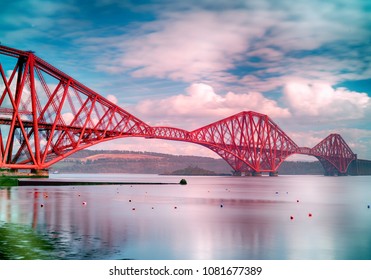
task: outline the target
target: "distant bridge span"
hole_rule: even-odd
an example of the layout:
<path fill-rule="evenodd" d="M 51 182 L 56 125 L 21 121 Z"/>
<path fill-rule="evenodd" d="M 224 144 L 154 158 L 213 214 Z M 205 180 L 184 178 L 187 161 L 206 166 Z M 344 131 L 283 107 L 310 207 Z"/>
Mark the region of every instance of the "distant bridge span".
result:
<path fill-rule="evenodd" d="M 266 115 L 250 111 L 245 111 L 192 131 L 169 127 L 154 127 L 149 125 L 38 57 L 32 51 L 23 51 L 0 45 L 0 168 L 17 169 L 45 170 L 55 163 L 76 152 L 101 142 L 126 137 L 138 137 L 162 139 L 195 143 L 209 148 L 228 162 L 236 174 L 269 172 L 273 175 L 285 159 L 294 154 L 304 154 L 314 156 L 322 163 L 326 174 L 346 174 L 349 166 L 356 156 L 339 134 L 331 134 L 313 148 L 300 147 Z"/>

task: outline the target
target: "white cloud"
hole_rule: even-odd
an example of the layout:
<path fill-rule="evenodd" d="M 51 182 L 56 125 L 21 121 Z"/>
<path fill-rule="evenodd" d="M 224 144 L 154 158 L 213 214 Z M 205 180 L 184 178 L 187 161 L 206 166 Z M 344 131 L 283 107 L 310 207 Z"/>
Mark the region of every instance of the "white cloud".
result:
<path fill-rule="evenodd" d="M 185 3 L 171 2 L 164 6 L 162 2 L 126 6 L 126 10 L 140 7 L 155 14 L 156 18 L 150 22 L 136 22 L 130 25 L 118 28 L 114 27 L 108 34 L 116 34 L 107 37 L 107 29 L 100 37 L 96 30 L 76 40 L 85 49 L 100 53 L 96 57 L 96 66 L 99 70 L 115 74 L 124 72 L 136 78 L 157 78 L 190 83 L 202 82 L 228 88 L 232 84 L 236 87 L 245 87 L 252 91 L 264 92 L 280 88 L 292 77 L 298 77 L 315 82 L 324 82 L 335 84 L 351 79 L 367 79 L 370 74 L 369 62 L 366 54 L 370 52 L 364 38 L 370 38 L 370 30 L 367 26 L 367 16 L 361 3 L 341 0 L 335 2 L 311 1 L 241 1 L 235 2 L 199 0 Z M 106 4 L 120 2 L 108 0 Z M 137 80 L 145 83 L 145 79 Z"/>
<path fill-rule="evenodd" d="M 196 83 L 188 87 L 185 94 L 180 94 L 162 99 L 149 99 L 139 102 L 137 106 L 133 109 L 143 120 L 156 118 L 164 120 L 170 116 L 174 123 L 167 123 L 165 124 L 174 126 L 180 125 L 181 128 L 192 129 L 199 128 L 194 126 L 208 125 L 207 121 L 215 121 L 235 114 L 241 111 L 255 111 L 266 114 L 274 118 L 285 118 L 290 117 L 290 113 L 288 109 L 279 107 L 276 101 L 264 97 L 261 93 L 253 92 L 238 94 L 230 92 L 224 95 L 216 93 L 212 87 L 203 83 Z M 156 125 L 163 124 L 157 122 Z M 185 124 L 185 118 L 187 121 Z"/>
<path fill-rule="evenodd" d="M 66 112 L 68 113 L 63 113 L 62 116 L 62 118 L 66 124 L 70 124 L 74 118 L 74 115 L 70 112 Z"/>
<path fill-rule="evenodd" d="M 107 98 L 106 96 L 107 100 L 108 100 L 114 104 L 117 104 L 118 100 L 117 97 L 111 94 L 109 94 L 108 96 L 107 94 Z"/>
<path fill-rule="evenodd" d="M 331 121 L 359 119 L 365 116 L 366 112 L 371 109 L 370 97 L 365 93 L 361 93 L 352 91 L 342 88 L 335 89 L 327 84 L 309 84 L 301 82 L 289 82 L 284 89 L 284 97 L 294 115 L 314 118 Z"/>
<path fill-rule="evenodd" d="M 227 76 L 226 70 L 234 68 L 234 62 L 240 60 L 249 45 L 249 38 L 263 36 L 265 25 L 253 26 L 252 22 L 255 17 L 239 11 L 228 11 L 220 13 L 205 11 L 194 11 L 190 13 L 176 13 L 168 14 L 158 21 L 143 25 L 142 30 L 146 32 L 141 36 L 131 38 L 122 45 L 123 55 L 121 62 L 127 67 L 136 69 L 132 74 L 138 77 L 155 77 L 192 82 L 215 76 Z"/>

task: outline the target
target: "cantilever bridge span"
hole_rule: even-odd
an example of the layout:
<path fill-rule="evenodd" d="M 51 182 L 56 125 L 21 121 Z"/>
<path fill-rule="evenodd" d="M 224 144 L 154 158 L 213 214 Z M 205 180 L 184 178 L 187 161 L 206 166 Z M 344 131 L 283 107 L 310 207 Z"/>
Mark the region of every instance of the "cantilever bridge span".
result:
<path fill-rule="evenodd" d="M 300 147 L 266 115 L 250 111 L 245 111 L 192 131 L 169 127 L 154 127 L 147 124 L 35 55 L 30 51 L 23 51 L 0 45 L 0 168 L 17 169 L 45 170 L 55 163 L 80 150 L 101 142 L 126 137 L 140 137 L 182 141 L 199 144 L 212 150 L 229 163 L 236 173 L 253 173 L 268 172 L 275 173 L 282 162 L 292 154 L 304 154 L 316 157 L 322 164 L 327 174 L 346 174 L 349 164 L 357 157 L 339 134 L 331 134 L 313 148 Z"/>

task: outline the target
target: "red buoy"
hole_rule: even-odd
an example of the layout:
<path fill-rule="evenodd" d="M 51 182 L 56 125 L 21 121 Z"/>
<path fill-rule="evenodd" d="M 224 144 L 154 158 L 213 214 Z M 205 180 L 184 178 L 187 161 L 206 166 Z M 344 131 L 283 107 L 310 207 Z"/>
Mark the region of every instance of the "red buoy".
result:
<path fill-rule="evenodd" d="M 290 216 L 290 219 L 293 220 L 295 218 L 292 216 Z"/>
<path fill-rule="evenodd" d="M 87 202 L 83 201 L 82 204 L 82 205 L 86 206 L 84 205 L 87 205 Z"/>
<path fill-rule="evenodd" d="M 312 213 L 309 213 L 308 216 L 311 217 L 312 217 Z"/>

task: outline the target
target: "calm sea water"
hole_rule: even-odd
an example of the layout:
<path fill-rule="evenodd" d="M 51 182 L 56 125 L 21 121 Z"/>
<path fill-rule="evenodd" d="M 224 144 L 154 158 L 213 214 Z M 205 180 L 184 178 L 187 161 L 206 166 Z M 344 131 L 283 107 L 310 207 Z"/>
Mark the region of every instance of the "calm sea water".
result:
<path fill-rule="evenodd" d="M 276 177 L 187 177 L 188 185 L 182 186 L 177 184 L 161 185 L 125 185 L 13 187 L 0 189 L 0 259 L 7 259 L 180 259 L 276 259 L 293 260 L 312 259 L 371 259 L 371 177 L 280 176 Z M 96 175 L 53 175 L 54 178 L 65 179 L 141 182 L 179 182 L 181 177 L 149 175 L 122 175 L 118 174 Z"/>

